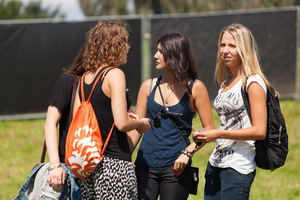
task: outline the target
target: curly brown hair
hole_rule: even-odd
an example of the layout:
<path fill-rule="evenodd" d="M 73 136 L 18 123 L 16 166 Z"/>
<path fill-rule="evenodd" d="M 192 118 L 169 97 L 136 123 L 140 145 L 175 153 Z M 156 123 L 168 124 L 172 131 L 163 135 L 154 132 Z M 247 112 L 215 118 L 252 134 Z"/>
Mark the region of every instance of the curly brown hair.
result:
<path fill-rule="evenodd" d="M 121 63 L 121 58 L 125 53 L 127 46 L 128 38 L 127 23 L 118 19 L 117 21 L 101 21 L 94 27 L 88 32 L 87 37 L 86 46 L 83 58 L 83 65 L 86 71 L 95 72 L 102 64 L 106 64 L 111 66 L 118 67 Z"/>

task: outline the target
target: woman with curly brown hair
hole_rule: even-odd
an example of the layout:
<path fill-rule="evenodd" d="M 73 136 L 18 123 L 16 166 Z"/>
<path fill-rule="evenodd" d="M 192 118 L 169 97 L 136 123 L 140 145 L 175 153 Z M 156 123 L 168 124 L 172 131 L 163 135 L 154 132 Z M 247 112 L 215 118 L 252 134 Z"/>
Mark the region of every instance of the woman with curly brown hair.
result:
<path fill-rule="evenodd" d="M 110 140 L 105 150 L 103 159 L 92 174 L 84 180 L 80 180 L 81 185 L 82 199 L 137 199 L 137 183 L 133 165 L 131 161 L 131 148 L 128 141 L 126 132 L 136 128 L 140 134 L 146 131 L 150 128 L 149 119 L 145 118 L 139 119 L 134 115 L 129 115 L 130 102 L 126 93 L 126 84 L 124 72 L 117 67 L 127 62 L 127 54 L 130 48 L 128 44 L 128 34 L 125 23 L 120 21 L 101 21 L 95 26 L 88 33 L 83 60 L 83 65 L 87 73 L 83 76 L 84 82 L 84 96 L 89 96 L 90 92 L 97 77 L 100 76 L 101 72 L 110 66 L 115 67 L 104 72 L 97 83 L 91 98 L 91 103 L 97 118 L 103 141 L 104 144 L 114 122 L 115 124 Z M 80 105 L 82 96 L 77 90 L 74 106 L 74 113 Z"/>

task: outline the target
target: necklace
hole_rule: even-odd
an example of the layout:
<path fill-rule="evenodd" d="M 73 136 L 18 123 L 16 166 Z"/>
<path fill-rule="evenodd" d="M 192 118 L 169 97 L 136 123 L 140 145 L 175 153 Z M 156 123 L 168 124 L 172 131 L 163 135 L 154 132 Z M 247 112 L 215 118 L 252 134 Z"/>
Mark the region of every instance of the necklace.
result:
<path fill-rule="evenodd" d="M 167 97 L 166 99 L 165 97 L 165 103 L 167 104 L 171 102 L 173 100 L 174 96 L 173 94 L 173 97 L 170 102 L 169 99 L 172 93 L 173 93 L 172 90 L 173 89 L 169 89 L 171 90 L 168 96 Z M 166 85 L 165 91 L 167 91 L 167 87 Z"/>

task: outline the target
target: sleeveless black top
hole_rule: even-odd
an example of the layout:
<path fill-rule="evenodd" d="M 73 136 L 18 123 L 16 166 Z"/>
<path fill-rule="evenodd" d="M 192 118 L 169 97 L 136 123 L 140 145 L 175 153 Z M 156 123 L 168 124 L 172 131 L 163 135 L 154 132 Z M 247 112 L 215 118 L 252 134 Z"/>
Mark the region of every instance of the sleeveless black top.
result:
<path fill-rule="evenodd" d="M 103 77 L 101 77 L 96 86 L 92 95 L 91 99 L 91 103 L 98 121 L 99 127 L 101 132 L 103 143 L 104 144 L 114 121 L 111 106 L 111 99 L 105 95 L 102 89 Z M 131 161 L 131 154 L 127 138 L 127 133 L 119 131 L 115 126 L 110 139 L 110 140 L 104 153 L 105 156 L 122 160 Z M 100 74 L 107 66 L 100 70 L 92 83 L 88 84 L 84 83 L 84 92 L 86 100 L 89 96 L 95 80 Z M 126 94 L 127 100 L 127 108 L 129 110 L 131 102 Z M 81 93 L 79 91 L 80 100 L 82 100 Z M 109 71 L 103 74 L 104 77 Z"/>

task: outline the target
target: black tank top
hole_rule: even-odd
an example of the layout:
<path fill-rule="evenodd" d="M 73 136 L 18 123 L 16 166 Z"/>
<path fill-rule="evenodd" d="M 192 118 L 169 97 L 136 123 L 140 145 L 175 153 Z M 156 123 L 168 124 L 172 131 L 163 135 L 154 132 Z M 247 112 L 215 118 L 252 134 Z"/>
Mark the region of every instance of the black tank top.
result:
<path fill-rule="evenodd" d="M 96 86 L 92 95 L 91 99 L 91 103 L 98 121 L 99 127 L 101 132 L 103 143 L 104 144 L 114 121 L 112 113 L 111 104 L 111 99 L 105 95 L 102 89 L 102 85 L 103 81 L 101 77 Z M 131 161 L 131 154 L 127 138 L 127 133 L 119 131 L 115 126 L 109 142 L 106 149 L 104 153 L 105 156 L 122 160 Z M 107 66 L 100 70 L 92 83 L 88 84 L 84 83 L 84 91 L 86 100 L 89 96 L 95 80 L 100 74 Z M 129 109 L 131 102 L 126 94 L 127 100 L 127 109 Z M 80 100 L 82 99 L 81 92 L 79 92 Z M 105 76 L 110 70 L 102 75 Z"/>

